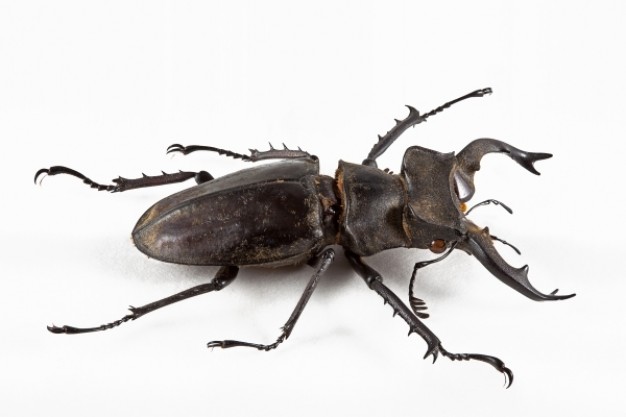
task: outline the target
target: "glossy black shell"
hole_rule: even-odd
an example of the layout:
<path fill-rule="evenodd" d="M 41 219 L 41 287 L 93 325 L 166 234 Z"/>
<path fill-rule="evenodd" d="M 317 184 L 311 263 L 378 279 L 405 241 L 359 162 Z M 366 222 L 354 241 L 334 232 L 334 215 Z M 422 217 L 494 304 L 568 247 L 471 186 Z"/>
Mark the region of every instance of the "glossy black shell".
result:
<path fill-rule="evenodd" d="M 317 159 L 298 159 L 254 167 L 203 183 L 165 198 L 148 209 L 137 223 L 132 233 L 133 240 L 138 249 L 150 257 L 167 262 L 194 265 L 260 265 L 277 266 L 307 261 L 336 239 L 333 229 L 325 226 L 324 213 L 318 190 L 320 179 Z"/>

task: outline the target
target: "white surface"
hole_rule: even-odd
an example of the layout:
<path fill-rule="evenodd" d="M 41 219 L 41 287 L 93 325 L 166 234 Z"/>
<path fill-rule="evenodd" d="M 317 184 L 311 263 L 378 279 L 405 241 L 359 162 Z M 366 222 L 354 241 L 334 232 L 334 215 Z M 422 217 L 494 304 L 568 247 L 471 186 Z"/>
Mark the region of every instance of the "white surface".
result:
<path fill-rule="evenodd" d="M 0 407 L 1 415 L 398 415 L 619 415 L 623 410 L 621 378 L 625 371 L 623 240 L 623 172 L 626 6 L 619 1 L 499 2 L 310 2 L 307 6 L 290 2 L 20 2 L 0 2 L 0 126 L 3 203 L 1 302 Z M 140 305 L 208 280 L 216 269 L 160 264 L 135 251 L 128 234 L 147 206 L 184 185 L 111 195 L 90 190 L 71 177 L 46 178 L 41 188 L 31 184 L 38 168 L 64 163 L 103 183 L 116 176 L 205 169 L 217 176 L 246 167 L 244 163 L 208 154 L 170 158 L 163 155 L 170 143 L 209 144 L 243 152 L 250 148 L 265 149 L 267 141 L 302 147 L 320 156 L 324 173 L 333 174 L 338 158 L 361 162 L 380 133 L 407 114 L 404 103 L 426 111 L 452 98 L 489 85 L 495 95 L 463 102 L 407 133 L 378 161 L 397 172 L 404 149 L 414 143 L 442 151 L 457 151 L 478 136 L 496 137 L 526 150 L 553 152 L 555 157 L 537 165 L 543 176 L 534 177 L 503 156 L 487 156 L 477 177 L 478 198 L 498 198 L 515 208 L 514 217 L 495 207 L 480 209 L 472 218 L 523 249 L 521 259 L 503 246 L 501 250 L 513 265 L 531 264 L 531 281 L 542 291 L 578 292 L 576 299 L 555 303 L 534 303 L 499 283 L 472 258 L 459 254 L 422 272 L 416 290 L 431 308 L 428 323 L 450 351 L 490 353 L 503 359 L 516 373 L 511 390 L 502 389 L 503 377 L 485 364 L 422 361 L 426 345 L 416 336 L 406 337 L 407 326 L 352 272 L 342 255 L 327 273 L 288 342 L 270 354 L 244 349 L 206 351 L 205 342 L 223 338 L 273 342 L 310 276 L 310 269 L 247 270 L 225 291 L 180 303 L 106 333 L 68 337 L 48 334 L 45 324 L 95 325 L 121 317 L 129 303 Z M 420 251 L 398 250 L 374 256 L 369 262 L 384 274 L 387 284 L 405 300 L 412 263 L 430 256 Z"/>

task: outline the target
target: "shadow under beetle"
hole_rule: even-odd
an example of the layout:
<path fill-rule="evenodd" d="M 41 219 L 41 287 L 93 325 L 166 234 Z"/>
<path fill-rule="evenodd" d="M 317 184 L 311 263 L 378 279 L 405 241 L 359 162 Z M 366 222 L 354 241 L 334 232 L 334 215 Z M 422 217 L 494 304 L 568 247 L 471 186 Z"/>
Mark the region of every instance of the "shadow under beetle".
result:
<path fill-rule="evenodd" d="M 340 161 L 335 177 L 320 175 L 317 157 L 299 149 L 252 150 L 246 155 L 208 146 L 171 145 L 166 152 L 187 154 L 197 151 L 210 151 L 251 162 L 282 158 L 282 162 L 254 167 L 215 179 L 207 172 L 182 172 L 131 179 L 119 177 L 110 185 L 101 185 L 72 169 L 60 166 L 39 170 L 34 176 L 68 174 L 79 178 L 94 189 L 115 192 L 179 182 L 194 178 L 198 185 L 164 198 L 145 211 L 131 234 L 138 249 L 150 257 L 167 262 L 189 265 L 213 265 L 221 267 L 211 281 L 143 306 L 130 308 L 130 313 L 118 320 L 100 326 L 87 328 L 48 326 L 50 332 L 72 334 L 107 330 L 175 302 L 208 292 L 221 290 L 234 280 L 241 266 L 277 266 L 308 263 L 315 271 L 277 340 L 268 345 L 233 340 L 211 341 L 207 346 L 225 348 L 244 346 L 267 351 L 275 348 L 288 338 L 322 275 L 334 260 L 333 244 L 342 246 L 351 265 L 373 291 L 380 295 L 409 326 L 409 334 L 418 333 L 427 344 L 426 358 L 432 354 L 434 363 L 439 353 L 452 360 L 478 360 L 489 364 L 505 375 L 509 387 L 513 380 L 513 372 L 497 357 L 481 354 L 448 352 L 437 337 L 420 319 L 428 318 L 425 302 L 413 295 L 414 280 L 419 269 L 442 260 L 456 248 L 475 256 L 495 277 L 527 297 L 537 301 L 566 299 L 575 295 L 542 294 L 528 281 L 528 266 L 513 268 L 496 251 L 493 242 L 498 241 L 517 249 L 471 222 L 466 216 L 475 207 L 488 204 L 501 205 L 510 212 L 508 207 L 496 200 L 484 201 L 467 210 L 466 203 L 474 194 L 474 175 L 480 168 L 480 161 L 485 154 L 495 152 L 504 153 L 527 170 L 538 175 L 533 163 L 553 156 L 547 153 L 526 152 L 498 140 L 480 139 L 473 141 L 458 153 L 442 153 L 416 146 L 407 149 L 398 176 L 377 168 L 376 159 L 408 128 L 422 122 L 458 102 L 492 93 L 489 87 L 461 96 L 423 115 L 409 105 L 409 115 L 378 140 L 361 165 Z M 415 264 L 409 286 L 409 308 L 384 284 L 380 274 L 361 258 L 395 247 L 428 249 L 442 256 Z"/>

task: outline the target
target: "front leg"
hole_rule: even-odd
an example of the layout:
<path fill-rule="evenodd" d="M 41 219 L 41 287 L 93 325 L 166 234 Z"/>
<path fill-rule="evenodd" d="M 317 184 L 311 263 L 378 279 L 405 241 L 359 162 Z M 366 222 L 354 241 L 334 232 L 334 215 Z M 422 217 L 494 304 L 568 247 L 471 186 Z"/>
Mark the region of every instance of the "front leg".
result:
<path fill-rule="evenodd" d="M 478 360 L 489 364 L 500 372 L 504 374 L 507 388 L 513 383 L 513 374 L 511 370 L 504 365 L 503 361 L 495 357 L 481 354 L 451 353 L 444 349 L 438 337 L 421 321 L 411 311 L 391 290 L 382 283 L 382 277 L 376 270 L 365 264 L 361 257 L 351 252 L 346 250 L 346 255 L 353 268 L 363 278 L 370 288 L 380 295 L 386 304 L 390 304 L 395 314 L 400 315 L 409 326 L 409 334 L 416 333 L 422 337 L 428 346 L 424 359 L 431 355 L 433 356 L 433 363 L 435 362 L 439 353 L 451 360 Z"/>

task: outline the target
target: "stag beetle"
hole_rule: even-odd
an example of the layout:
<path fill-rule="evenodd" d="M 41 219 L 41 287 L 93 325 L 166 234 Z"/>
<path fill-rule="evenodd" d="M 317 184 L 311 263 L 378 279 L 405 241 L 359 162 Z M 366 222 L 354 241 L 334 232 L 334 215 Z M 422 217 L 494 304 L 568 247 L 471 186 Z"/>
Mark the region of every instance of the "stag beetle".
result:
<path fill-rule="evenodd" d="M 396 175 L 377 167 L 376 159 L 407 129 L 463 100 L 489 94 L 493 91 L 487 87 L 467 94 L 424 114 L 407 105 L 410 114 L 378 140 L 361 165 L 340 160 L 335 177 L 319 174 L 318 158 L 300 149 L 271 149 L 262 152 L 252 149 L 248 155 L 208 146 L 171 145 L 166 152 L 187 154 L 198 151 L 209 151 L 250 162 L 281 158 L 281 162 L 258 166 L 215 179 L 207 172 L 182 172 L 131 179 L 119 177 L 109 185 L 98 184 L 79 172 L 63 166 L 53 166 L 35 173 L 35 184 L 41 175 L 68 174 L 81 179 L 92 188 L 113 192 L 180 182 L 194 178 L 198 185 L 164 198 L 148 209 L 138 221 L 131 235 L 136 247 L 147 256 L 166 262 L 189 265 L 212 265 L 221 267 L 211 281 L 143 306 L 130 308 L 130 313 L 118 320 L 95 327 L 48 326 L 51 333 L 75 334 L 107 330 L 175 302 L 201 294 L 221 290 L 234 280 L 241 266 L 279 266 L 308 263 L 315 271 L 276 341 L 270 345 L 233 340 L 212 341 L 206 346 L 226 348 L 241 346 L 267 351 L 275 348 L 288 338 L 322 275 L 332 263 L 335 253 L 333 245 L 341 245 L 352 267 L 365 281 L 409 326 L 409 335 L 416 332 L 427 344 L 426 358 L 432 355 L 434 363 L 439 354 L 453 360 L 474 360 L 486 362 L 502 373 L 510 386 L 513 380 L 513 372 L 497 357 L 481 354 L 448 352 L 439 339 L 421 320 L 427 318 L 425 302 L 413 295 L 413 287 L 418 270 L 444 259 L 456 248 L 475 256 L 495 277 L 522 294 L 536 301 L 567 299 L 575 295 L 542 294 L 528 280 L 528 266 L 515 268 L 506 263 L 494 247 L 494 240 L 512 246 L 471 222 L 466 215 L 479 205 L 498 204 L 511 211 L 507 206 L 496 200 L 486 200 L 467 210 L 466 204 L 474 194 L 474 175 L 480 168 L 481 158 L 488 153 L 504 153 L 531 173 L 539 175 L 533 163 L 552 157 L 547 153 L 526 152 L 496 139 L 480 139 L 473 141 L 458 153 L 442 153 L 417 146 L 409 147 L 404 155 L 400 173 Z M 381 274 L 368 265 L 362 258 L 396 247 L 427 249 L 441 256 L 416 263 L 409 284 L 409 308 L 383 282 Z"/>

